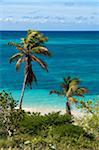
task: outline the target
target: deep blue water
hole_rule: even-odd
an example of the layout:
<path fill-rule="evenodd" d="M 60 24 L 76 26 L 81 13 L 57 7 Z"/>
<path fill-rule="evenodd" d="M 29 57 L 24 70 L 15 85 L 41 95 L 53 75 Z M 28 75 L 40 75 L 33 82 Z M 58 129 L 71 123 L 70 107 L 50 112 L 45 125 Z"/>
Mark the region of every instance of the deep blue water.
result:
<path fill-rule="evenodd" d="M 30 105 L 30 106 L 39 104 L 44 105 L 63 106 L 65 101 L 61 98 L 53 95 L 49 97 L 49 91 L 52 89 L 58 89 L 59 85 L 62 80 L 62 78 L 69 75 L 73 77 L 79 77 L 81 80 L 81 86 L 86 86 L 89 90 L 88 96 L 91 95 L 89 96 L 99 95 L 99 32 L 53 32 L 49 32 L 45 31 L 47 32 L 43 32 L 45 36 L 47 36 L 49 40 L 48 41 L 45 45 L 51 51 L 53 56 L 50 58 L 46 58 L 38 56 L 47 62 L 49 72 L 47 73 L 38 65 L 37 64 L 33 64 L 33 69 L 37 77 L 38 81 L 38 85 L 33 84 L 33 89 L 31 90 L 27 89 L 24 98 L 24 105 Z M 17 51 L 12 47 L 11 47 L 6 44 L 10 41 L 14 41 L 18 42 L 20 39 L 26 35 L 26 31 L 0 31 L 0 87 L 1 91 L 3 89 L 12 92 L 14 97 L 18 100 L 20 95 L 22 86 L 24 71 L 24 66 L 22 65 L 20 69 L 20 71 L 16 72 L 15 67 L 15 63 L 9 64 L 9 57 L 15 53 Z"/>

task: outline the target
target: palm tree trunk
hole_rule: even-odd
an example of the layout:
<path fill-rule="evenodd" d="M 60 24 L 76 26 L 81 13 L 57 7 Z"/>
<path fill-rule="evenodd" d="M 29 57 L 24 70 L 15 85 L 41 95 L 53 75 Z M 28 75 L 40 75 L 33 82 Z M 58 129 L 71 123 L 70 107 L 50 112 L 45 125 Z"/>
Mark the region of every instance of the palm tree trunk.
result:
<path fill-rule="evenodd" d="M 24 94 L 26 84 L 27 74 L 25 74 L 24 80 L 23 84 L 22 91 L 20 98 L 19 110 L 20 109 L 22 109 L 22 102 Z"/>
<path fill-rule="evenodd" d="M 70 115 L 71 115 L 71 110 L 70 103 L 67 97 L 66 108 L 66 113 Z"/>

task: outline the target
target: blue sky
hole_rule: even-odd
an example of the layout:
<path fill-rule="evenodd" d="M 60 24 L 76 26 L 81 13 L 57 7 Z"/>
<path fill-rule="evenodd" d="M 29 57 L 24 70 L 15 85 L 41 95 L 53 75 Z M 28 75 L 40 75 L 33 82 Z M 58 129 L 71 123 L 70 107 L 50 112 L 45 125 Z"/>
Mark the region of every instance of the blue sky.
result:
<path fill-rule="evenodd" d="M 39 30 L 99 30 L 99 0 L 0 0 L 0 30 L 26 30 L 30 28 L 31 28 Z"/>

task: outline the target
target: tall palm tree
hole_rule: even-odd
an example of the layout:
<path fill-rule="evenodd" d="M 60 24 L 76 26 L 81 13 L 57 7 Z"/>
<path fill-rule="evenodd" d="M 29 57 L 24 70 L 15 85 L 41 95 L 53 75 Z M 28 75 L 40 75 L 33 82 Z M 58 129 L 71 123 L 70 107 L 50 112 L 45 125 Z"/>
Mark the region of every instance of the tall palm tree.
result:
<path fill-rule="evenodd" d="M 47 37 L 44 36 L 44 35 L 37 31 L 29 30 L 27 32 L 26 38 L 22 38 L 20 43 L 11 42 L 7 43 L 12 46 L 16 46 L 15 47 L 19 52 L 11 57 L 10 59 L 10 63 L 13 63 L 11 62 L 16 61 L 16 70 L 18 70 L 20 66 L 21 63 L 24 62 L 25 62 L 25 66 L 24 79 L 22 91 L 20 98 L 20 101 L 19 108 L 22 109 L 22 102 L 23 98 L 26 85 L 29 85 L 31 90 L 32 86 L 32 81 L 37 82 L 37 79 L 33 71 L 32 64 L 32 62 L 34 62 L 38 63 L 41 67 L 47 71 L 48 71 L 47 66 L 43 61 L 36 56 L 36 54 L 40 54 L 46 56 L 51 56 L 51 54 L 46 47 L 43 46 L 43 44 L 47 41 Z"/>
<path fill-rule="evenodd" d="M 76 102 L 78 102 L 76 98 L 72 97 L 75 96 L 79 96 L 83 97 L 86 92 L 87 94 L 87 89 L 83 87 L 78 87 L 78 86 L 80 82 L 81 81 L 77 78 L 66 77 L 68 78 L 64 78 L 63 81 L 60 86 L 61 88 L 61 90 L 59 91 L 54 90 L 50 91 L 50 94 L 56 94 L 60 96 L 63 96 L 67 98 L 66 105 L 66 112 L 71 115 L 71 111 L 70 102 L 78 103 Z"/>

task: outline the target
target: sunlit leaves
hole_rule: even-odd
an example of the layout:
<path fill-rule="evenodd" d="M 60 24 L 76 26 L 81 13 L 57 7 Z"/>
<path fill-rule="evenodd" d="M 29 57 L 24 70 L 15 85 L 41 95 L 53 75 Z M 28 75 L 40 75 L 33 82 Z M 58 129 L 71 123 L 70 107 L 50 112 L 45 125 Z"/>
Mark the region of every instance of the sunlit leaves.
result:
<path fill-rule="evenodd" d="M 19 70 L 20 65 L 22 61 L 22 57 L 21 59 L 20 57 L 16 63 L 16 70 Z"/>
<path fill-rule="evenodd" d="M 46 37 L 41 33 L 37 31 L 32 30 L 28 30 L 27 33 L 27 34 L 25 38 L 21 38 L 21 39 L 20 43 L 10 42 L 9 41 L 8 45 L 13 46 L 19 51 L 21 52 L 14 55 L 10 58 L 10 63 L 14 61 L 16 61 L 16 69 L 17 71 L 20 67 L 21 62 L 25 62 L 26 63 L 25 66 L 26 64 L 25 71 L 25 75 L 28 69 L 28 73 L 26 85 L 30 84 L 30 88 L 31 87 L 32 81 L 37 81 L 36 77 L 32 69 L 31 64 L 32 66 L 32 61 L 35 62 L 37 62 L 44 70 L 48 71 L 48 70 L 47 66 L 45 62 L 39 58 L 38 58 L 33 54 L 40 54 L 44 56 L 51 56 L 51 54 L 48 50 L 43 44 L 47 41 L 47 37 Z"/>
<path fill-rule="evenodd" d="M 76 97 L 73 96 L 84 96 L 84 94 L 85 94 L 89 91 L 87 89 L 83 87 L 79 87 L 80 81 L 78 78 L 72 78 L 69 76 L 65 78 L 63 78 L 63 81 L 60 85 L 60 91 L 53 90 L 49 92 L 51 93 L 49 94 L 56 94 L 61 96 L 65 95 L 63 96 L 67 97 L 68 101 L 75 103 L 79 102 L 78 101 Z"/>
<path fill-rule="evenodd" d="M 21 46 L 22 45 L 14 42 L 9 42 L 8 45 L 16 47 L 16 49 L 20 51 L 24 51 L 24 48 Z"/>
<path fill-rule="evenodd" d="M 82 98 L 84 94 L 88 93 L 88 90 L 85 88 L 81 88 L 83 87 L 79 88 L 75 91 L 75 95 L 80 96 L 82 96 Z"/>
<path fill-rule="evenodd" d="M 73 98 L 74 97 L 70 97 L 67 99 L 71 102 L 76 103 L 78 102 L 77 99 Z"/>
<path fill-rule="evenodd" d="M 48 50 L 48 49 L 42 46 L 36 46 L 38 47 L 31 48 L 31 52 L 33 52 L 37 54 L 42 54 L 46 56 L 51 56 L 51 54 Z"/>
<path fill-rule="evenodd" d="M 12 61 L 17 61 L 19 58 L 23 56 L 23 54 L 22 53 L 18 53 L 14 55 L 10 58 L 9 62 L 10 60 L 10 64 Z"/>
<path fill-rule="evenodd" d="M 31 60 L 38 63 L 41 67 L 47 71 L 48 71 L 47 66 L 42 60 L 34 56 L 31 56 Z"/>

